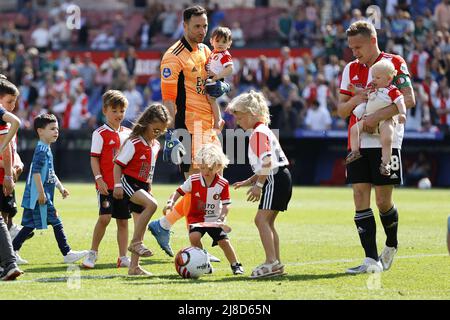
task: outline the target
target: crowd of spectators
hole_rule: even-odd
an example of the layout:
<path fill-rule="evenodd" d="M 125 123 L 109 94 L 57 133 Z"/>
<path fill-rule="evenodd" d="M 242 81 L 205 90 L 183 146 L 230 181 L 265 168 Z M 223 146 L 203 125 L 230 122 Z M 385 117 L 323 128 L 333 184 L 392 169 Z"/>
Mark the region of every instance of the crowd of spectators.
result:
<path fill-rule="evenodd" d="M 364 18 L 370 3 L 376 3 L 381 10 L 374 22 L 379 24 L 379 45 L 382 50 L 402 55 L 407 61 L 413 78 L 417 104 L 408 114 L 406 129 L 427 132 L 448 131 L 450 123 L 450 4 L 448 0 L 436 1 L 419 1 L 397 0 L 371 1 L 358 0 L 344 1 L 299 1 L 289 0 L 285 9 L 280 8 L 276 21 L 277 43 L 281 53 L 277 59 L 262 56 L 255 62 L 248 59 L 235 59 L 235 74 L 229 79 L 234 89 L 230 95 L 219 100 L 222 106 L 233 96 L 251 88 L 262 90 L 269 101 L 273 127 L 280 128 L 283 134 L 293 134 L 297 129 L 322 130 L 345 130 L 346 124 L 336 113 L 341 72 L 346 63 L 352 59 L 351 52 L 347 47 L 345 29 L 354 21 Z M 101 121 L 101 95 L 106 90 L 112 88 L 124 91 L 130 103 L 126 118 L 129 124 L 148 102 L 161 101 L 159 70 L 144 84 L 136 82 L 136 50 L 151 49 L 154 37 L 163 36 L 173 42 L 183 33 L 179 10 L 173 10 L 172 4 L 155 1 L 143 11 L 143 22 L 132 37 L 125 33 L 127 22 L 124 15 L 118 14 L 95 35 L 89 35 L 89 24 L 82 19 L 81 26 L 76 32 L 69 30 L 63 18 L 64 8 L 72 2 L 55 0 L 48 12 L 48 19 L 41 19 L 30 1 L 25 1 L 16 21 L 4 21 L 0 27 L 0 71 L 20 87 L 21 97 L 17 111 L 26 127 L 30 126 L 31 119 L 43 110 L 52 111 L 60 117 L 63 129 L 95 128 Z M 71 57 L 65 49 L 76 44 L 91 50 L 114 50 L 113 56 L 98 65 L 92 62 L 91 53 L 80 51 Z M 246 31 L 241 29 L 239 20 L 229 26 L 233 31 L 233 48 L 246 47 Z M 210 28 L 225 23 L 227 11 L 211 4 L 209 18 Z M 302 55 L 293 55 L 291 48 L 307 48 Z M 226 115 L 227 127 L 234 127 L 233 118 Z M 262 38 L 261 43 L 271 44 Z M 25 33 L 29 35 L 28 43 L 25 38 Z"/>

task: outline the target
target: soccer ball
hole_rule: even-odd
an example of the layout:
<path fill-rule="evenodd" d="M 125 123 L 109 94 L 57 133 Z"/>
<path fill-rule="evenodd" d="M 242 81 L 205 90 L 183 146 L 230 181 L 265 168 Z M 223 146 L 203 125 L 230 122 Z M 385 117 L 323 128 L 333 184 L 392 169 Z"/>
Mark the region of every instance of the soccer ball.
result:
<path fill-rule="evenodd" d="M 212 268 L 210 264 L 210 260 L 208 255 L 206 251 L 202 249 L 195 247 L 188 247 L 181 250 L 176 254 L 175 259 L 175 268 L 179 275 L 183 278 L 199 278 L 201 275 L 212 272 Z"/>
<path fill-rule="evenodd" d="M 432 186 L 431 182 L 429 178 L 426 177 L 421 179 L 418 182 L 418 188 L 421 189 L 430 189 Z"/>

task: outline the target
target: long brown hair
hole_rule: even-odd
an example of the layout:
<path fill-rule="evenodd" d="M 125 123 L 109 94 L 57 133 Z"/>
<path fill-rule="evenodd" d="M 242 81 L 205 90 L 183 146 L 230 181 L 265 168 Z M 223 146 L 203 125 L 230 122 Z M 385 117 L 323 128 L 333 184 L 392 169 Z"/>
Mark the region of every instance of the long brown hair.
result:
<path fill-rule="evenodd" d="M 167 109 L 163 104 L 156 103 L 147 107 L 140 115 L 133 126 L 132 131 L 129 138 L 136 138 L 142 135 L 146 130 L 148 125 L 155 122 L 161 122 L 167 124 L 171 121 L 170 115 Z"/>

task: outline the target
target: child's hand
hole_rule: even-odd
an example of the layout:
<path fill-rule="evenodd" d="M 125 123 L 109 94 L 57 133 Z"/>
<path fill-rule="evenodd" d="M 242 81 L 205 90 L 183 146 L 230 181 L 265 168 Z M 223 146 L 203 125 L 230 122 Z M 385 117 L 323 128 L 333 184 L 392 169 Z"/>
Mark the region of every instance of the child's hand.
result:
<path fill-rule="evenodd" d="M 251 201 L 254 202 L 259 201 L 261 196 L 262 191 L 263 190 L 255 185 L 253 187 L 248 190 L 247 194 L 249 195 L 247 199 L 247 201 Z"/>
<path fill-rule="evenodd" d="M 106 196 L 109 194 L 108 191 L 108 187 L 103 178 L 99 178 L 96 180 L 97 184 L 99 193 Z"/>
<path fill-rule="evenodd" d="M 406 121 L 406 115 L 404 114 L 399 114 L 398 118 L 398 122 L 401 124 L 404 124 Z"/>
<path fill-rule="evenodd" d="M 173 204 L 167 204 L 163 209 L 163 211 L 162 209 L 164 215 L 166 215 L 166 213 L 171 211 L 173 208 Z"/>
<path fill-rule="evenodd" d="M 218 80 L 217 78 L 217 74 L 216 74 L 210 70 L 208 73 L 209 79 L 210 80 L 212 81 L 210 82 L 214 82 Z"/>
<path fill-rule="evenodd" d="M 60 191 L 61 195 L 62 195 L 63 199 L 66 199 L 70 194 L 68 190 L 63 187 L 62 187 Z"/>
<path fill-rule="evenodd" d="M 47 201 L 47 199 L 45 193 L 39 193 L 38 198 L 38 202 L 40 205 L 44 205 Z"/>
<path fill-rule="evenodd" d="M 19 165 L 15 165 L 13 168 L 13 178 L 14 182 L 17 182 L 18 179 L 21 174 L 22 174 L 23 170 L 23 166 Z"/>
<path fill-rule="evenodd" d="M 223 128 L 225 124 L 225 121 L 223 119 L 219 119 L 217 123 L 215 121 L 214 126 L 214 130 L 219 134 L 221 133 Z"/>
<path fill-rule="evenodd" d="M 8 176 L 4 176 L 3 188 L 3 192 L 5 196 L 7 196 L 11 195 L 14 190 L 15 184 L 13 176 L 9 177 Z"/>
<path fill-rule="evenodd" d="M 114 187 L 113 193 L 113 197 L 116 199 L 123 199 L 123 188 L 119 187 Z"/>
<path fill-rule="evenodd" d="M 251 183 L 250 179 L 247 179 L 247 180 L 236 182 L 232 185 L 234 188 L 235 189 L 239 189 L 240 187 L 247 186 L 251 185 Z"/>

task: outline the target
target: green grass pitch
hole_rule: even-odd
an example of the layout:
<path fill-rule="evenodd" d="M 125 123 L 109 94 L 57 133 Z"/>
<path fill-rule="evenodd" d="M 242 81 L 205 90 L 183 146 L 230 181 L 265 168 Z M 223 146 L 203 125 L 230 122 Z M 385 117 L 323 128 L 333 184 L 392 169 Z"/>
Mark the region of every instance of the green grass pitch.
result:
<path fill-rule="evenodd" d="M 350 188 L 312 188 L 296 187 L 294 192 L 289 211 L 280 214 L 277 223 L 281 245 L 281 257 L 286 266 L 287 276 L 268 279 L 252 280 L 247 278 L 254 267 L 263 261 L 264 256 L 258 233 L 253 221 L 257 205 L 245 201 L 245 189 L 231 192 L 232 206 L 227 223 L 233 228 L 230 238 L 245 269 L 245 276 L 233 276 L 220 247 L 210 248 L 211 241 L 206 234 L 203 242 L 205 249 L 222 259 L 221 263 L 214 264 L 215 272 L 195 280 L 181 279 L 175 271 L 173 259 L 165 255 L 149 232 L 145 235 L 145 243 L 156 252 L 153 257 L 141 260 L 144 267 L 153 273 L 153 277 L 128 277 L 126 269 L 116 269 L 117 250 L 115 221 L 110 224 L 100 248 L 100 255 L 95 270 L 82 270 L 64 265 L 51 229 L 35 231 L 35 236 L 24 244 L 20 254 L 30 262 L 22 268 L 26 273 L 15 282 L 1 282 L 0 299 L 233 299 L 450 299 L 450 278 L 449 257 L 446 247 L 446 224 L 450 209 L 449 190 L 431 190 L 397 189 L 394 195 L 400 213 L 399 230 L 400 247 L 392 268 L 387 272 L 377 275 L 348 276 L 344 272 L 346 268 L 355 266 L 362 261 L 363 253 L 353 221 L 352 192 Z M 97 217 L 97 203 L 95 191 L 90 184 L 69 184 L 65 186 L 71 191 L 70 198 L 63 200 L 57 193 L 55 203 L 62 217 L 69 244 L 76 250 L 89 249 L 93 230 Z M 184 220 L 175 225 L 172 246 L 176 251 L 189 245 Z M 175 190 L 175 186 L 155 185 L 153 191 L 160 204 L 164 204 L 168 196 Z M 377 216 L 378 251 L 384 247 L 385 234 Z M 18 202 L 20 206 L 23 184 L 17 186 Z M 21 210 L 14 222 L 20 223 Z M 159 209 L 154 218 L 160 217 L 162 213 Z"/>

